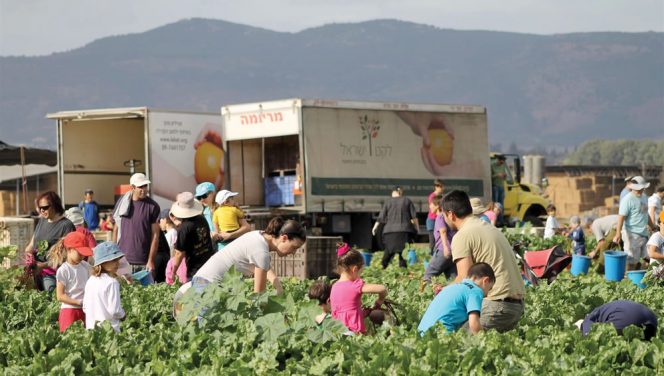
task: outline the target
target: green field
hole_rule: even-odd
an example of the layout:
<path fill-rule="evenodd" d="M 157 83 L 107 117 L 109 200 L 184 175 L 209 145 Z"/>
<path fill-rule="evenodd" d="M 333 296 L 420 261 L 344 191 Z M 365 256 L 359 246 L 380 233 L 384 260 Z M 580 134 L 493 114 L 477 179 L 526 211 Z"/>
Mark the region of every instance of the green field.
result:
<path fill-rule="evenodd" d="M 108 325 L 90 332 L 77 324 L 62 335 L 58 331 L 57 320 L 59 304 L 43 293 L 16 289 L 8 271 L 0 275 L 0 367 L 5 375 L 47 374 L 78 375 L 157 374 L 338 374 L 391 375 L 476 374 L 545 375 L 664 374 L 664 346 L 661 325 L 657 337 L 650 342 L 640 340 L 641 330 L 634 327 L 626 330 L 624 336 L 618 336 L 611 325 L 596 325 L 586 338 L 572 324 L 600 304 L 617 299 L 629 299 L 648 305 L 660 319 L 664 316 L 664 294 L 661 287 L 651 286 L 641 290 L 626 280 L 619 283 L 607 283 L 597 274 L 575 278 L 565 271 L 553 284 L 527 288 L 526 314 L 516 330 L 503 334 L 491 331 L 472 336 L 464 332 L 444 334 L 440 328 L 421 338 L 416 331 L 419 319 L 434 295 L 430 286 L 420 291 L 420 278 L 423 272 L 421 261 L 405 270 L 392 266 L 385 271 L 381 270 L 376 255 L 372 266 L 365 270 L 363 277 L 367 282 L 384 283 L 389 289 L 388 299 L 397 303 L 402 325 L 371 328 L 372 335 L 349 337 L 341 336 L 337 324 L 317 329 L 312 319 L 318 308 L 305 297 L 310 281 L 284 280 L 285 295 L 277 298 L 272 292 L 258 296 L 250 293 L 252 282 L 234 274 L 205 294 L 206 304 L 214 303 L 201 327 L 195 320 L 181 325 L 171 318 L 172 298 L 176 288 L 164 284 L 145 287 L 122 285 L 122 303 L 128 318 L 121 323 L 122 333 L 116 334 Z"/>

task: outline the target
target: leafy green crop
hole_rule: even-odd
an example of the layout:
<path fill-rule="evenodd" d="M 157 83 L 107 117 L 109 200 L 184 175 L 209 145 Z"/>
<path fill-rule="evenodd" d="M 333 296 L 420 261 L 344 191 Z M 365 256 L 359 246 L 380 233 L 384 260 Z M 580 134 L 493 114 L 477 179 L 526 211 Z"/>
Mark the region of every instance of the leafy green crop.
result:
<path fill-rule="evenodd" d="M 420 337 L 416 330 L 420 318 L 433 296 L 431 286 L 420 292 L 421 262 L 405 270 L 392 266 L 386 270 L 379 269 L 379 253 L 363 275 L 365 281 L 385 283 L 389 289 L 388 298 L 399 304 L 398 312 L 402 325 L 393 327 L 385 324 L 366 336 L 343 336 L 344 326 L 330 320 L 318 328 L 313 319 L 320 309 L 305 296 L 310 282 L 286 278 L 283 282 L 285 294 L 277 297 L 272 290 L 264 294 L 253 294 L 251 280 L 244 280 L 236 273 L 228 273 L 220 284 L 208 286 L 196 305 L 188 305 L 177 322 L 171 317 L 172 299 L 177 287 L 162 284 L 146 287 L 122 285 L 122 304 L 128 314 L 117 334 L 107 324 L 94 331 L 86 331 L 78 323 L 63 334 L 58 333 L 57 320 L 59 305 L 47 295 L 39 292 L 0 288 L 0 367 L 5 375 L 46 374 L 141 374 L 146 375 L 179 374 L 302 374 L 326 375 L 347 374 L 429 375 L 440 374 L 514 375 L 623 374 L 655 375 L 664 373 L 664 330 L 650 342 L 641 341 L 642 329 L 630 328 L 620 337 L 610 325 L 595 325 L 589 335 L 584 337 L 572 324 L 600 304 L 617 299 L 630 299 L 648 305 L 660 318 L 664 317 L 664 292 L 655 285 L 641 290 L 627 280 L 617 283 L 605 282 L 601 276 L 593 274 L 576 278 L 564 271 L 553 284 L 527 288 L 525 314 L 516 330 L 502 334 L 492 331 L 473 336 L 460 332 L 448 335 L 439 329 Z M 203 304 L 208 308 L 200 323 L 196 318 Z M 184 299 L 194 304 L 193 294 Z M 419 257 L 427 252 L 418 250 Z"/>

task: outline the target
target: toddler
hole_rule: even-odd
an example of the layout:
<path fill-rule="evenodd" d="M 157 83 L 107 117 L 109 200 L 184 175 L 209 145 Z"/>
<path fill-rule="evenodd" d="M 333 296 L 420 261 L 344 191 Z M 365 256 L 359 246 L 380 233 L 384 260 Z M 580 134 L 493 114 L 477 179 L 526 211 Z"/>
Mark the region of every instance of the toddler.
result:
<path fill-rule="evenodd" d="M 120 320 L 125 317 L 125 313 L 121 305 L 120 298 L 120 285 L 117 279 L 117 273 L 119 266 L 119 259 L 124 256 L 122 252 L 116 244 L 112 242 L 104 242 L 94 247 L 94 257 L 95 263 L 92 271 L 92 275 L 87 282 L 83 299 L 83 309 L 85 313 L 86 329 L 94 329 L 97 324 L 104 321 L 109 321 L 111 325 L 116 332 L 120 332 Z"/>
<path fill-rule="evenodd" d="M 309 288 L 308 297 L 312 300 L 318 301 L 319 306 L 323 312 L 321 314 L 316 316 L 315 320 L 318 325 L 320 325 L 327 319 L 331 317 L 330 297 L 331 291 L 331 286 L 327 282 L 322 280 L 318 280 L 313 283 Z"/>
<path fill-rule="evenodd" d="M 556 233 L 560 233 L 561 229 L 559 223 L 556 218 L 556 208 L 553 204 L 548 205 L 546 210 L 548 215 L 545 227 L 544 235 L 544 239 L 549 239 L 553 237 Z"/>
<path fill-rule="evenodd" d="M 92 249 L 88 246 L 86 237 L 83 233 L 77 232 L 71 232 L 54 245 L 49 255 L 49 264 L 53 269 L 57 269 L 56 276 L 56 298 L 61 303 L 61 307 L 58 319 L 60 332 L 63 332 L 76 321 L 80 321 L 85 322 L 85 315 L 82 308 L 82 304 L 86 282 L 87 282 L 90 274 L 90 265 L 82 258 L 92 256 Z"/>
<path fill-rule="evenodd" d="M 387 291 L 385 286 L 378 284 L 365 284 L 360 277 L 364 264 L 362 253 L 345 245 L 338 249 L 338 270 L 340 274 L 340 279 L 332 286 L 330 295 L 331 309 L 331 313 L 333 318 L 343 323 L 351 332 L 366 334 L 366 329 L 364 319 L 365 314 L 362 308 L 362 294 L 377 294 L 378 298 L 375 303 L 376 308 L 380 306 L 386 297 Z"/>
<path fill-rule="evenodd" d="M 215 202 L 219 205 L 214 212 L 213 217 L 214 232 L 218 234 L 224 233 L 231 233 L 238 230 L 240 227 L 240 219 L 244 219 L 244 213 L 237 205 L 233 197 L 239 194 L 236 192 L 231 192 L 227 190 L 220 190 L 215 197 Z M 232 241 L 221 238 L 218 244 L 218 250 L 220 250 Z"/>
<path fill-rule="evenodd" d="M 586 251 L 584 234 L 582 226 L 580 224 L 580 216 L 572 216 L 570 219 L 570 230 L 567 235 L 572 241 L 572 245 L 574 253 L 578 255 L 585 255 Z"/>

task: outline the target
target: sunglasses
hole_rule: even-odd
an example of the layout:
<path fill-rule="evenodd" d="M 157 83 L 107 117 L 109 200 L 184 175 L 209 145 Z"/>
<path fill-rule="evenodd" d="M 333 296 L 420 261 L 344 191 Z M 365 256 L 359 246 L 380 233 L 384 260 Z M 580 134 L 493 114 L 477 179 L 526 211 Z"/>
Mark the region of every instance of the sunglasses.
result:
<path fill-rule="evenodd" d="M 199 196 L 195 197 L 199 200 L 202 200 L 207 198 L 209 195 L 209 193 L 206 193 L 206 194 Z"/>
<path fill-rule="evenodd" d="M 47 205 L 45 206 L 41 206 L 37 207 L 42 211 L 46 211 L 49 210 L 50 206 L 51 205 Z"/>

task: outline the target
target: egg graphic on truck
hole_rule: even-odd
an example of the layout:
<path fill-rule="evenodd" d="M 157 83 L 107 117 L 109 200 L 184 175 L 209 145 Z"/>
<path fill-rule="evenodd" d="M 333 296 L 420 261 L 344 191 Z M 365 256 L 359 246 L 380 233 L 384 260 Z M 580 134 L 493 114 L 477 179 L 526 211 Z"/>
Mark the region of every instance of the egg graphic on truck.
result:
<path fill-rule="evenodd" d="M 223 159 L 223 150 L 218 146 L 210 142 L 204 142 L 196 149 L 194 165 L 195 178 L 198 183 L 207 181 L 211 182 L 215 182 L 222 173 Z"/>
<path fill-rule="evenodd" d="M 442 120 L 435 119 L 430 122 L 428 131 L 427 132 L 429 144 L 427 146 L 425 140 L 424 148 L 428 149 L 429 154 L 438 166 L 444 166 L 451 163 L 453 154 L 453 137 L 449 131 L 446 128 Z"/>

